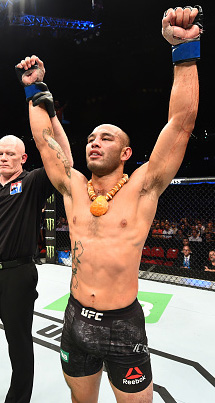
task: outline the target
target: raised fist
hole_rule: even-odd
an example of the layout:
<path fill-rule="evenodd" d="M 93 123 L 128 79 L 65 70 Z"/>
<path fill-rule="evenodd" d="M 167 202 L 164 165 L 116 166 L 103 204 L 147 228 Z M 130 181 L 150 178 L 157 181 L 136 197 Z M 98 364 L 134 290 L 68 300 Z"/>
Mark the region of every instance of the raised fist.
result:
<path fill-rule="evenodd" d="M 28 86 L 36 82 L 42 82 L 45 74 L 45 70 L 43 62 L 37 57 L 37 56 L 33 55 L 31 57 L 27 57 L 19 63 L 16 66 L 16 70 L 18 77 L 20 81 L 24 86 Z"/>
<path fill-rule="evenodd" d="M 200 6 L 192 7 L 188 6 L 184 8 L 178 7 L 175 9 L 169 8 L 165 13 L 162 22 L 162 34 L 167 41 L 172 45 L 176 45 L 190 41 L 191 41 L 199 37 L 202 32 L 202 28 L 201 24 L 195 22 L 195 20 L 199 12 L 202 16 L 202 10 Z"/>

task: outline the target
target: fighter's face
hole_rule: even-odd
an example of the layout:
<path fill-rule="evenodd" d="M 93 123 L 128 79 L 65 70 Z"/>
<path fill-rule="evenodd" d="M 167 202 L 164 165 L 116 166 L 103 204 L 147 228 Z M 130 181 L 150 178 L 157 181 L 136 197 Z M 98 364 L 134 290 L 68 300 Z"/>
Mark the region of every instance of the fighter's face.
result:
<path fill-rule="evenodd" d="M 87 165 L 89 169 L 98 176 L 102 176 L 112 172 L 120 166 L 121 160 L 121 155 L 123 147 L 122 142 L 120 135 L 119 129 L 115 128 L 110 125 L 101 125 L 94 130 L 88 137 L 88 142 L 86 148 L 86 155 Z"/>
<path fill-rule="evenodd" d="M 22 170 L 22 165 L 25 161 L 27 156 L 25 155 L 27 154 L 22 154 L 19 149 L 15 144 L 8 142 L 10 141 L 6 142 L 0 143 L 0 172 L 3 176 L 7 176 L 9 177 Z"/>

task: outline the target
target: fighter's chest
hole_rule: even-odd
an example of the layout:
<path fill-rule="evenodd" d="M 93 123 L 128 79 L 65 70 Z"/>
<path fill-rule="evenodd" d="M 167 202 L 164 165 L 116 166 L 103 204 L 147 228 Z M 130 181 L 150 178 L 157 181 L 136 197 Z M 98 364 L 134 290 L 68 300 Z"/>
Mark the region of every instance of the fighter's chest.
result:
<path fill-rule="evenodd" d="M 131 220 L 130 215 L 125 212 L 118 210 L 113 210 L 109 207 L 106 213 L 102 215 L 98 216 L 94 216 L 90 211 L 90 209 L 84 212 L 75 214 L 75 211 L 72 220 L 72 224 L 73 230 L 82 233 L 87 233 L 90 235 L 96 235 L 101 237 L 110 236 L 115 237 L 115 234 L 121 230 L 127 230 L 130 226 Z"/>

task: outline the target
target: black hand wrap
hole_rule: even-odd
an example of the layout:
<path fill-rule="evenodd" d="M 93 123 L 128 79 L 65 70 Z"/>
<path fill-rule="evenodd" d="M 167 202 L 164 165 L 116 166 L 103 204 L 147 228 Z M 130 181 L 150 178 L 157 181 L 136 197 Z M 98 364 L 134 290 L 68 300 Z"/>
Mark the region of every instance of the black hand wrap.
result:
<path fill-rule="evenodd" d="M 37 62 L 35 62 L 35 64 L 31 66 L 31 69 L 26 70 L 23 68 L 17 68 L 19 67 L 15 66 L 15 71 L 17 75 L 18 79 L 22 86 L 23 85 L 25 88 L 25 85 L 22 80 L 23 76 L 28 75 L 29 75 L 29 74 L 32 70 L 39 69 L 38 64 L 37 66 Z"/>
<path fill-rule="evenodd" d="M 193 25 L 198 25 L 201 30 L 203 30 L 203 11 L 201 6 L 200 5 L 196 5 L 193 7 L 198 9 L 198 13 L 196 17 L 193 22 Z"/>
<path fill-rule="evenodd" d="M 44 103 L 47 111 L 50 118 L 54 117 L 56 114 L 54 106 L 54 103 L 52 95 L 48 90 L 47 86 L 43 83 L 38 83 L 43 85 L 46 86 L 47 90 L 44 90 L 40 92 L 35 93 L 35 94 L 32 98 L 32 100 L 33 106 L 37 106 L 41 103 Z"/>

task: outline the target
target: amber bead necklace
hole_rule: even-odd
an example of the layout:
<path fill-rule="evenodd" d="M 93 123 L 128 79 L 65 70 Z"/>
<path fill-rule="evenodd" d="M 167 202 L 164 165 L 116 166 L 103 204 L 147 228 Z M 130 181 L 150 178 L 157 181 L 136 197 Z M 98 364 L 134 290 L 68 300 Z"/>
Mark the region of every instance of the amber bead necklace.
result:
<path fill-rule="evenodd" d="M 95 216 L 99 216 L 104 215 L 107 211 L 109 206 L 108 203 L 115 195 L 124 185 L 129 179 L 127 174 L 123 174 L 123 176 L 119 182 L 104 196 L 100 195 L 101 196 L 96 196 L 92 183 L 92 179 L 88 181 L 87 185 L 88 193 L 89 197 L 92 202 L 90 209 L 90 212 Z"/>

